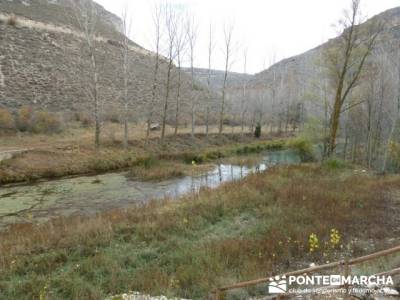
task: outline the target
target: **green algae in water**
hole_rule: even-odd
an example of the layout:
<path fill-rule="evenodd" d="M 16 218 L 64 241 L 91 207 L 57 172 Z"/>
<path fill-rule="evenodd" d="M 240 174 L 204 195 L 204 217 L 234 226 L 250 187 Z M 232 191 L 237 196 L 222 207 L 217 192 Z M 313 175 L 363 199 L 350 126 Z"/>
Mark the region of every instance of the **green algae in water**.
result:
<path fill-rule="evenodd" d="M 115 208 L 124 208 L 151 199 L 163 198 L 167 196 L 175 198 L 181 195 L 195 191 L 204 186 L 215 188 L 222 183 L 242 178 L 253 172 L 265 171 L 270 166 L 281 164 L 291 164 L 300 162 L 300 157 L 294 151 L 272 151 L 260 156 L 260 162 L 253 166 L 219 165 L 213 170 L 198 176 L 189 176 L 156 182 L 145 182 L 132 180 L 127 177 L 125 173 L 113 173 L 96 176 L 86 176 L 42 182 L 31 185 L 7 187 L 0 190 L 0 226 L 13 223 L 29 221 L 42 221 L 57 216 L 67 216 L 73 214 L 88 214 Z"/>

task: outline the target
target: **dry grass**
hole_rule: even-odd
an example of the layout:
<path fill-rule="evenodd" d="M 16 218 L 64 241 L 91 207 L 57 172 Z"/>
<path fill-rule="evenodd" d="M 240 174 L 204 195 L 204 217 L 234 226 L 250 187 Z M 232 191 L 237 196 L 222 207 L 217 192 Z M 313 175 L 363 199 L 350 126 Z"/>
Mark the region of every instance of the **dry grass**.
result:
<path fill-rule="evenodd" d="M 96 174 L 104 172 L 128 168 L 137 165 L 137 160 L 151 156 L 163 160 L 179 160 L 189 164 L 194 160 L 198 162 L 210 161 L 221 156 L 229 156 L 235 154 L 236 149 L 244 148 L 248 151 L 259 152 L 269 145 L 278 147 L 282 147 L 284 143 L 279 141 L 256 140 L 250 136 L 244 136 L 235 134 L 231 135 L 226 134 L 221 136 L 214 134 L 207 137 L 199 135 L 193 138 L 189 135 L 180 135 L 176 137 L 168 136 L 164 145 L 160 145 L 158 139 L 151 139 L 148 145 L 142 140 L 131 141 L 129 150 L 124 150 L 119 141 L 103 141 L 103 146 L 100 151 L 96 151 L 93 147 L 86 144 L 58 144 L 49 136 L 49 146 L 35 148 L 35 144 L 25 147 L 34 149 L 6 161 L 0 162 L 0 184 L 30 181 L 42 178 L 55 178 L 63 176 L 85 174 Z"/>
<path fill-rule="evenodd" d="M 221 159 L 221 161 L 220 162 L 224 164 L 229 164 L 243 166 L 253 166 L 259 163 L 260 161 L 260 156 L 258 155 L 247 155 L 245 156 L 234 156 Z"/>
<path fill-rule="evenodd" d="M 80 126 L 80 123 L 69 125 L 62 134 L 55 135 L 37 134 L 29 134 L 11 135 L 6 139 L 0 139 L 0 151 L 11 147 L 16 148 L 22 148 L 53 149 L 58 147 L 77 146 L 85 147 L 89 148 L 93 146 L 94 140 L 94 129 Z M 102 128 L 102 136 L 101 140 L 105 147 L 111 143 L 122 145 L 123 137 L 124 133 L 122 124 L 106 122 Z M 145 138 L 146 124 L 135 124 L 131 123 L 129 127 L 130 133 L 129 139 L 131 144 L 135 144 L 141 141 Z M 233 133 L 238 135 L 241 134 L 241 127 L 235 127 L 233 128 L 227 127 L 224 132 L 225 136 Z M 191 129 L 182 127 L 179 130 L 177 139 L 181 136 L 187 136 L 191 133 Z M 195 130 L 196 135 L 205 135 L 205 126 L 197 126 Z M 174 137 L 174 128 L 170 126 L 166 126 L 166 136 Z M 156 141 L 160 136 L 160 131 L 152 131 L 149 138 Z M 210 126 L 210 134 L 215 136 L 218 132 L 218 126 Z M 269 138 L 271 135 L 266 127 L 261 138 L 262 139 Z M 249 135 L 253 138 L 253 133 Z"/>
<path fill-rule="evenodd" d="M 100 299 L 109 293 L 116 294 L 130 290 L 184 297 L 201 298 L 207 291 L 216 286 L 253 278 L 298 267 L 302 261 L 322 261 L 344 254 L 326 244 L 331 228 L 339 229 L 346 254 L 351 256 L 351 238 L 377 238 L 391 237 L 393 230 L 385 210 L 385 190 L 389 187 L 399 187 L 399 179 L 373 176 L 354 172 L 350 168 L 343 171 L 334 171 L 314 165 L 303 165 L 277 168 L 268 171 L 268 175 L 254 174 L 239 182 L 226 184 L 215 190 L 203 190 L 197 195 L 189 196 L 177 201 L 151 202 L 142 207 L 136 207 L 123 211 L 111 211 L 92 218 L 74 217 L 54 220 L 44 225 L 17 225 L 0 234 L 0 294 L 0 298 L 37 298 L 44 293 L 48 299 Z M 313 253 L 309 253 L 308 238 L 311 233 L 316 233 L 322 243 L 319 250 Z"/>
<path fill-rule="evenodd" d="M 138 179 L 148 181 L 157 181 L 161 180 L 186 176 L 194 176 L 205 173 L 216 166 L 212 164 L 204 164 L 200 165 L 194 164 L 186 164 L 179 162 L 170 162 L 154 160 L 154 162 L 149 165 L 140 165 L 132 167 L 129 172 L 129 176 Z"/>

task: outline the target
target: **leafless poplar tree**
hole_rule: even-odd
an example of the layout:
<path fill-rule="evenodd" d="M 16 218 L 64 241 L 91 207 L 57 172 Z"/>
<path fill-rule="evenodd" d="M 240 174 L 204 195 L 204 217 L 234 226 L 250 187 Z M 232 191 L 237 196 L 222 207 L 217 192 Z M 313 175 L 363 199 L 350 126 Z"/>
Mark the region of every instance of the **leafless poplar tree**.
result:
<path fill-rule="evenodd" d="M 129 85 L 128 85 L 131 74 L 130 69 L 131 63 L 130 65 L 129 48 L 129 37 L 131 30 L 132 21 L 130 18 L 128 21 L 128 9 L 129 8 L 125 7 L 122 13 L 122 17 L 123 33 L 124 34 L 122 43 L 123 47 L 122 46 L 123 66 L 122 65 L 123 73 L 123 105 L 124 111 L 123 115 L 124 123 L 124 134 L 123 145 L 126 150 L 128 146 L 128 140 L 129 134 L 128 130 L 129 116 L 129 103 L 130 101 L 128 93 L 129 93 Z"/>
<path fill-rule="evenodd" d="M 395 132 L 395 130 L 398 126 L 399 121 L 400 117 L 400 50 L 398 50 L 397 53 L 396 73 L 395 75 L 397 78 L 397 90 L 395 93 L 395 101 L 394 101 L 396 108 L 395 114 L 391 122 L 391 124 L 389 136 L 386 143 L 385 144 L 384 154 L 383 155 L 382 172 L 386 172 L 387 168 L 387 164 L 389 148 Z"/>
<path fill-rule="evenodd" d="M 223 82 L 222 95 L 220 111 L 219 126 L 219 134 L 222 134 L 223 130 L 223 126 L 225 113 L 226 97 L 227 82 L 228 74 L 230 69 L 230 65 L 232 57 L 233 51 L 232 47 L 234 46 L 232 45 L 233 41 L 232 38 L 233 34 L 234 26 L 235 25 L 231 24 L 229 25 L 224 27 L 224 45 L 225 67 L 224 78 Z"/>
<path fill-rule="evenodd" d="M 195 19 L 193 15 L 188 16 L 186 28 L 187 30 L 187 38 L 189 49 L 189 55 L 191 75 L 191 130 L 191 134 L 193 138 L 195 131 L 195 121 L 196 113 L 197 97 L 195 87 L 194 70 L 194 66 L 195 48 L 198 36 L 198 27 Z"/>
<path fill-rule="evenodd" d="M 183 26 L 183 22 L 179 22 L 178 25 L 177 29 L 176 44 L 176 56 L 178 73 L 177 92 L 176 99 L 175 118 L 175 122 L 174 135 L 176 136 L 178 132 L 179 122 L 181 99 L 181 93 L 182 81 L 181 70 L 183 53 L 184 53 L 187 41 Z"/>
<path fill-rule="evenodd" d="M 165 23 L 167 35 L 167 60 L 168 60 L 166 80 L 165 87 L 165 95 L 162 114 L 162 123 L 161 136 L 160 143 L 163 144 L 165 136 L 166 124 L 171 88 L 172 70 L 174 66 L 174 61 L 176 57 L 176 41 L 177 25 L 176 14 L 172 6 L 167 4 L 165 7 Z"/>
<path fill-rule="evenodd" d="M 212 24 L 210 24 L 209 27 L 209 34 L 208 55 L 208 66 L 207 87 L 207 94 L 206 113 L 206 136 L 208 136 L 209 132 L 209 128 L 210 108 L 212 99 L 211 78 L 211 74 L 212 68 L 211 70 L 212 59 L 212 55 L 214 47 L 213 32 Z"/>
<path fill-rule="evenodd" d="M 246 104 L 247 98 L 247 79 L 246 76 L 243 80 L 242 89 L 242 94 L 240 106 L 241 122 L 241 129 L 242 135 L 244 132 L 245 118 L 247 111 L 247 102 Z M 247 72 L 247 54 L 248 50 L 246 49 L 244 49 L 243 54 L 243 64 L 244 62 L 243 69 L 243 73 L 246 74 Z"/>
<path fill-rule="evenodd" d="M 154 39 L 155 47 L 155 61 L 153 77 L 153 82 L 151 96 L 150 100 L 147 106 L 147 118 L 146 122 L 147 126 L 146 133 L 146 139 L 145 143 L 148 144 L 149 136 L 150 136 L 151 124 L 153 120 L 154 109 L 156 97 L 158 86 L 158 78 L 160 66 L 160 46 L 162 34 L 161 28 L 162 24 L 162 9 L 161 5 L 154 5 L 153 21 L 155 33 Z"/>
<path fill-rule="evenodd" d="M 87 84 L 85 82 L 85 89 L 86 93 L 93 104 L 93 112 L 95 123 L 95 138 L 94 143 L 97 150 L 100 146 L 101 120 L 100 114 L 101 109 L 99 90 L 99 73 L 98 50 L 96 46 L 96 39 L 98 28 L 97 29 L 98 16 L 93 1 L 71 1 L 70 2 L 75 18 L 80 29 L 82 31 L 84 40 L 86 53 L 90 60 L 88 74 L 89 72 L 89 78 Z"/>

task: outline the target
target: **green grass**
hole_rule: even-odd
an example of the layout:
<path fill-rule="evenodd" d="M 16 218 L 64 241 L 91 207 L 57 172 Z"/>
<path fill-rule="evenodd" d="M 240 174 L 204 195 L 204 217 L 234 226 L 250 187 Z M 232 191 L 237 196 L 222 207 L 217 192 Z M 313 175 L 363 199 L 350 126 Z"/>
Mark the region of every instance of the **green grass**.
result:
<path fill-rule="evenodd" d="M 203 190 L 197 195 L 188 196 L 178 200 L 153 201 L 142 207 L 131 208 L 127 211 L 112 211 L 92 217 L 74 217 L 55 220 L 43 225 L 16 225 L 8 232 L 0 233 L 0 299 L 37 299 L 43 294 L 49 299 L 101 299 L 110 294 L 114 295 L 133 290 L 156 295 L 165 295 L 200 299 L 217 286 L 256 278 L 290 269 L 297 269 L 303 261 L 323 262 L 344 254 L 338 249 L 333 249 L 329 243 L 329 235 L 332 228 L 339 229 L 345 249 L 348 241 L 353 237 L 368 238 L 388 236 L 393 230 L 387 222 L 382 222 L 377 207 L 381 208 L 384 202 L 383 192 L 387 189 L 386 179 L 348 171 L 344 173 L 331 171 L 316 165 L 303 165 L 270 169 L 265 173 L 251 175 L 242 181 L 226 184 L 214 190 Z M 310 233 L 316 233 L 321 244 L 318 251 L 310 253 L 308 241 Z M 397 179 L 390 181 L 390 186 L 399 186 Z"/>
<path fill-rule="evenodd" d="M 348 163 L 340 159 L 334 158 L 329 158 L 323 162 L 323 167 L 327 169 L 328 170 L 334 171 L 335 170 L 343 170 L 350 167 L 349 166 Z"/>

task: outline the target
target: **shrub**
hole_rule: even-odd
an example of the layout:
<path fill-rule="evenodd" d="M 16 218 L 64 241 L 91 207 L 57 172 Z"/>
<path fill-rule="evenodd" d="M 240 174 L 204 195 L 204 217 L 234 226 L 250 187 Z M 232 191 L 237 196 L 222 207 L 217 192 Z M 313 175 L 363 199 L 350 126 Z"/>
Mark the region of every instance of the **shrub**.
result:
<path fill-rule="evenodd" d="M 300 138 L 298 138 L 288 141 L 287 146 L 289 148 L 291 148 L 297 151 L 298 151 L 299 154 L 303 162 L 307 162 L 315 160 L 312 148 L 312 145 L 309 140 L 304 139 Z"/>
<path fill-rule="evenodd" d="M 204 161 L 205 160 L 203 156 L 201 155 L 194 154 L 190 153 L 184 153 L 183 156 L 183 161 L 187 164 L 194 164 L 192 163 L 198 164 L 202 164 Z"/>
<path fill-rule="evenodd" d="M 44 111 L 38 111 L 34 116 L 34 123 L 32 129 L 33 133 L 56 133 L 61 131 L 61 123 L 58 117 L 53 113 L 48 112 Z"/>
<path fill-rule="evenodd" d="M 255 130 L 254 134 L 256 138 L 260 138 L 261 134 L 261 127 L 260 123 L 258 123 L 255 128 Z"/>
<path fill-rule="evenodd" d="M 347 166 L 346 162 L 342 160 L 334 158 L 327 159 L 329 160 L 324 161 L 323 165 L 326 169 L 331 170 L 340 170 L 346 168 Z"/>
<path fill-rule="evenodd" d="M 214 151 L 210 151 L 205 154 L 205 159 L 208 160 L 213 160 L 221 158 L 225 157 L 224 156 L 224 154 L 220 151 L 216 150 Z"/>
<path fill-rule="evenodd" d="M 17 115 L 17 126 L 18 130 L 23 131 L 28 131 L 32 129 L 34 114 L 32 107 L 28 106 L 23 106 L 18 110 Z"/>
<path fill-rule="evenodd" d="M 147 169 L 158 164 L 159 162 L 158 160 L 151 156 L 147 156 L 149 157 L 141 157 L 137 158 L 134 164 L 134 166 L 138 166 L 143 167 L 146 169 Z"/>
<path fill-rule="evenodd" d="M 18 18 L 14 15 L 12 15 L 8 17 L 6 24 L 12 26 L 16 26 L 18 22 L 17 19 Z"/>
<path fill-rule="evenodd" d="M 15 124 L 13 116 L 10 111 L 6 109 L 0 108 L 0 131 L 6 131 L 15 129 Z"/>
<path fill-rule="evenodd" d="M 82 127 L 86 127 L 84 128 L 90 127 L 94 124 L 93 120 L 90 115 L 84 112 L 76 112 L 75 115 L 75 119 L 76 121 L 81 123 Z"/>
<path fill-rule="evenodd" d="M 111 109 L 107 111 L 106 110 L 104 117 L 104 121 L 108 121 L 112 123 L 121 123 L 120 114 L 117 109 Z"/>

